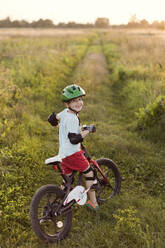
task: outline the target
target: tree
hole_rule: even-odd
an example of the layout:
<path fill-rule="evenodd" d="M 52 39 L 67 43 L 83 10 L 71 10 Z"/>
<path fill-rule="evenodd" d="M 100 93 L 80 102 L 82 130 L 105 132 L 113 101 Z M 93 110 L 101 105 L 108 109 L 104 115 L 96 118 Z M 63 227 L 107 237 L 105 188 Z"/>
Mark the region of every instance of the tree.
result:
<path fill-rule="evenodd" d="M 133 14 L 130 18 L 128 23 L 128 27 L 133 27 L 131 28 L 139 27 L 139 21 L 136 15 L 137 14 Z"/>
<path fill-rule="evenodd" d="M 138 23 L 139 21 L 136 15 L 137 14 L 134 14 L 130 17 L 129 22 L 130 23 Z"/>
<path fill-rule="evenodd" d="M 42 19 L 37 20 L 39 21 L 35 21 L 31 23 L 31 26 L 35 28 L 50 28 L 54 27 L 54 25 L 52 21 L 48 19 L 44 20 Z"/>
<path fill-rule="evenodd" d="M 161 29 L 165 29 L 165 21 L 161 21 L 160 24 L 159 28 Z"/>
<path fill-rule="evenodd" d="M 156 20 L 154 22 L 153 20 L 152 26 L 155 28 L 159 28 L 160 23 Z"/>
<path fill-rule="evenodd" d="M 7 19 L 0 20 L 0 27 L 7 27 L 5 28 L 10 27 L 11 27 L 11 22 L 10 17 L 5 18 Z"/>
<path fill-rule="evenodd" d="M 95 26 L 99 28 L 105 28 L 109 27 L 109 19 L 107 18 L 97 18 L 95 22 Z"/>
<path fill-rule="evenodd" d="M 144 19 L 140 21 L 140 25 L 143 27 L 148 27 L 149 25 L 148 21 Z"/>

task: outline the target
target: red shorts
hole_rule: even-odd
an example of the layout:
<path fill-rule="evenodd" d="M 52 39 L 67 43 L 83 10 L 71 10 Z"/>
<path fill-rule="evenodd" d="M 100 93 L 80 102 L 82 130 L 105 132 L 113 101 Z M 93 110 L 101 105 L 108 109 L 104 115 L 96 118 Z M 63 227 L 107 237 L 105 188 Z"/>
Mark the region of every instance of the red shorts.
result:
<path fill-rule="evenodd" d="M 85 156 L 84 157 L 84 153 L 83 151 L 79 151 L 63 159 L 62 160 L 61 166 L 62 166 L 63 171 L 65 174 L 69 174 L 72 173 L 73 170 L 80 171 L 80 172 L 84 171 L 89 167 L 89 163 Z"/>

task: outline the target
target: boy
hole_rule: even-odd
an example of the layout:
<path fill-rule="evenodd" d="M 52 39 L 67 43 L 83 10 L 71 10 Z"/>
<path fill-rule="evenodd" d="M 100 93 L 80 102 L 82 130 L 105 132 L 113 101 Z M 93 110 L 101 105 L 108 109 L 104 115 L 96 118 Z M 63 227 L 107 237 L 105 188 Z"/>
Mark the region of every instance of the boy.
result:
<path fill-rule="evenodd" d="M 86 182 L 86 188 L 90 187 L 94 182 L 94 174 L 90 167 L 90 165 L 88 161 L 84 155 L 84 153 L 81 149 L 81 143 L 85 137 L 89 134 L 89 130 L 82 130 L 80 126 L 80 122 L 78 114 L 82 109 L 83 105 L 83 96 L 85 96 L 85 92 L 79 85 L 73 84 L 64 88 L 62 95 L 62 99 L 65 104 L 67 108 L 61 112 L 57 114 L 54 113 L 49 116 L 48 120 L 53 126 L 57 126 L 60 120 L 59 135 L 59 145 L 60 143 L 59 151 L 59 155 L 63 157 L 61 165 L 65 174 L 69 176 L 71 175 L 73 170 L 81 171 L 85 174 Z M 90 200 L 87 205 L 89 208 L 96 210 L 98 209 L 98 205 L 94 191 L 90 191 L 88 192 Z M 91 132 L 95 131 L 94 127 Z"/>

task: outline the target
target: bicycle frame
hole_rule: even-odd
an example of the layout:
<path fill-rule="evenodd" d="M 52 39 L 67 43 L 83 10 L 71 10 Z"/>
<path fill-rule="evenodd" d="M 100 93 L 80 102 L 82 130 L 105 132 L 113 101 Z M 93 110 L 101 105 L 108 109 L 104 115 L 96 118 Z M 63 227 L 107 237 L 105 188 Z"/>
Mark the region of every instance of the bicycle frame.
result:
<path fill-rule="evenodd" d="M 30 216 L 32 227 L 35 233 L 39 238 L 48 242 L 55 242 L 63 239 L 68 233 L 71 227 L 72 221 L 72 217 L 73 205 L 76 203 L 81 206 L 86 204 L 88 198 L 87 193 L 94 189 L 95 193 L 96 199 L 99 205 L 103 204 L 107 200 L 118 194 L 120 190 L 121 184 L 121 178 L 120 173 L 115 163 L 111 159 L 107 158 L 100 158 L 96 160 L 91 159 L 87 153 L 84 154 L 88 161 L 90 165 L 92 171 L 88 174 L 83 174 L 83 172 L 78 172 L 76 175 L 76 171 L 72 171 L 72 174 L 69 176 L 64 173 L 62 166 L 62 158 L 59 156 L 55 156 L 51 158 L 46 159 L 45 162 L 46 165 L 50 165 L 61 175 L 63 182 L 61 186 L 54 184 L 48 184 L 44 185 L 37 190 L 34 195 L 31 202 L 30 207 Z M 89 183 L 90 187 L 85 187 L 84 184 L 85 177 L 89 176 L 92 181 Z"/>
<path fill-rule="evenodd" d="M 76 202 L 76 200 L 73 200 L 68 203 L 65 205 L 63 205 L 71 189 L 71 187 L 72 181 L 76 172 L 77 171 L 73 171 L 73 173 L 71 177 L 69 177 L 63 173 L 60 162 L 56 162 L 54 166 L 53 164 L 53 169 L 56 170 L 57 170 L 61 173 L 60 174 L 66 183 L 66 185 L 67 189 L 63 199 L 61 203 L 56 210 L 55 214 L 56 216 L 61 214 L 65 212 L 66 214 L 68 210 L 69 212 L 70 210 L 70 209 Z M 108 179 L 107 178 L 104 174 L 104 173 L 97 162 L 95 160 L 91 159 L 90 158 L 89 163 L 90 163 L 100 172 L 106 182 L 108 183 Z M 81 185 L 82 183 L 82 172 L 80 172 L 78 177 L 78 181 L 77 185 Z M 88 192 L 92 186 L 87 189 L 86 189 L 84 193 Z"/>
<path fill-rule="evenodd" d="M 95 160 L 90 159 L 90 163 L 91 163 L 96 167 L 103 177 L 106 182 L 108 182 L 107 178 L 104 174 L 104 173 L 98 164 Z"/>
<path fill-rule="evenodd" d="M 104 174 L 104 173 L 97 162 L 95 160 L 91 159 L 90 158 L 89 163 L 92 163 L 97 169 L 101 174 L 106 182 L 108 182 L 107 178 Z M 59 162 L 57 163 L 54 165 L 53 164 L 53 169 L 56 170 L 58 169 L 61 175 L 66 182 L 68 182 L 68 178 L 69 179 L 67 175 L 64 174 L 61 168 L 61 166 Z M 78 185 L 82 184 L 81 183 L 82 172 L 80 172 L 79 175 Z M 73 175 L 74 177 L 74 174 Z"/>

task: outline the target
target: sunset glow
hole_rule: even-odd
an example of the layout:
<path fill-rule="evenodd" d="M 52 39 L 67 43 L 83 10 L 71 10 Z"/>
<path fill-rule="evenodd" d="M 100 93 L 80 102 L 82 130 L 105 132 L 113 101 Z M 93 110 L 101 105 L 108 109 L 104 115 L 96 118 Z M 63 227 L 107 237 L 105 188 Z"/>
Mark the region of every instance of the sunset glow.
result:
<path fill-rule="evenodd" d="M 136 14 L 139 20 L 145 19 L 151 23 L 155 20 L 161 21 L 165 19 L 164 10 L 165 4 L 164 0 L 123 0 L 114 0 L 116 1 L 108 0 L 56 0 L 11 0 L 0 0 L 0 19 L 3 19 L 9 16 L 13 20 L 21 20 L 23 19 L 29 21 L 37 20 L 41 18 L 44 19 L 51 19 L 56 24 L 60 22 L 64 22 L 66 23 L 72 21 L 82 23 L 94 23 L 98 17 L 105 17 L 109 18 L 111 24 L 127 24 L 130 18 L 134 14 Z"/>

